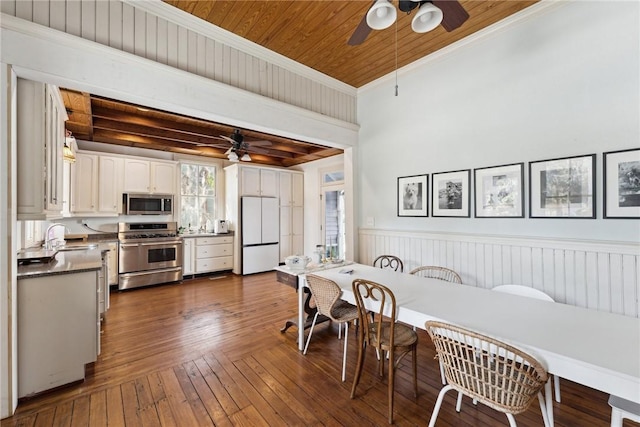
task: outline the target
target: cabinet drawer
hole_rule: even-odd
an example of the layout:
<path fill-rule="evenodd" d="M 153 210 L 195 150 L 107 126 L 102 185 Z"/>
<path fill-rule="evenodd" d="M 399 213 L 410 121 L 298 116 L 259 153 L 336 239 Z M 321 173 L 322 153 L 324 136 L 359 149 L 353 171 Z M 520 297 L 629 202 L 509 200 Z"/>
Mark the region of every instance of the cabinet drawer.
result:
<path fill-rule="evenodd" d="M 196 259 L 214 257 L 231 256 L 233 249 L 233 244 L 217 244 L 215 245 L 200 245 L 196 246 Z"/>
<path fill-rule="evenodd" d="M 233 261 L 231 256 L 224 256 L 226 257 L 209 258 L 196 260 L 196 273 L 220 270 L 229 270 L 233 268 Z"/>
<path fill-rule="evenodd" d="M 232 244 L 233 242 L 233 237 L 231 236 L 227 236 L 223 237 L 209 237 L 197 238 L 196 241 L 196 245 L 199 246 L 203 245 L 224 244 Z"/>

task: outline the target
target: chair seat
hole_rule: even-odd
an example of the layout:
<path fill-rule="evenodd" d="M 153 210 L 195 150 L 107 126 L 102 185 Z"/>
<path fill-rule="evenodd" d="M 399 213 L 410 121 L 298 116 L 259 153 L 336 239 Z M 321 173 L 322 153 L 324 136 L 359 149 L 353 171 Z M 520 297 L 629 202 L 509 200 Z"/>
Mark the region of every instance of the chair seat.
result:
<path fill-rule="evenodd" d="M 417 334 L 412 328 L 402 324 L 394 324 L 394 347 L 397 349 L 407 349 L 415 345 L 418 339 Z M 390 328 L 390 322 L 382 322 L 382 330 L 380 346 L 383 350 L 389 350 Z M 372 341 L 372 345 L 377 344 L 376 323 L 370 326 Z"/>
<path fill-rule="evenodd" d="M 351 321 L 358 318 L 358 310 L 356 306 L 342 300 L 338 300 L 331 309 L 331 317 L 335 320 L 339 322 Z"/>

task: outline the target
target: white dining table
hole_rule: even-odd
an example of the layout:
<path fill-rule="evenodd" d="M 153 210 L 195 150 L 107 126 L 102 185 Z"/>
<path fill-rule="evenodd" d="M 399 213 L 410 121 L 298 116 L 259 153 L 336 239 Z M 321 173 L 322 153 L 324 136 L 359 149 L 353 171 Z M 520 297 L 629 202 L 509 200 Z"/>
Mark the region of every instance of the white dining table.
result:
<path fill-rule="evenodd" d="M 472 286 L 455 284 L 359 264 L 352 264 L 345 267 L 320 270 L 312 273 L 336 282 L 343 290 L 342 299 L 355 304 L 352 286 L 353 279 L 360 278 L 377 282 L 390 288 L 396 297 L 398 320 L 423 329 L 427 320 L 438 320 L 454 324 L 492 336 L 527 351 L 545 365 L 549 373 L 633 402 L 640 403 L 640 319 L 558 303 L 498 292 Z M 553 420 L 550 381 L 546 387 L 546 398 L 551 424 Z M 304 339 L 304 329 L 300 328 L 298 341 L 300 350 Z M 304 275 L 299 275 L 300 285 L 305 286 Z"/>

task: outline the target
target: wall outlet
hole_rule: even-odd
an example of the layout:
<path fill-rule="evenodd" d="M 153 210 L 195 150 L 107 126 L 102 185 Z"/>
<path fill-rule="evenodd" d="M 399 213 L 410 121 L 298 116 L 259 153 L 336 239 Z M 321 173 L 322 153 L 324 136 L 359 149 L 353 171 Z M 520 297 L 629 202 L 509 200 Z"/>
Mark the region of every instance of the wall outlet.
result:
<path fill-rule="evenodd" d="M 365 225 L 371 227 L 372 227 L 376 224 L 375 223 L 374 217 L 366 217 L 365 221 Z"/>

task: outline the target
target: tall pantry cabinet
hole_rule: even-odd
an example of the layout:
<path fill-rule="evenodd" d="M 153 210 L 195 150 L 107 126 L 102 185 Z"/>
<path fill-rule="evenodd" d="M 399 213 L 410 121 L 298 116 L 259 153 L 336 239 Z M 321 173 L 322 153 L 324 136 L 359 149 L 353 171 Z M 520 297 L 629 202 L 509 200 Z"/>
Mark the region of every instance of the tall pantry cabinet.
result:
<path fill-rule="evenodd" d="M 280 171 L 279 176 L 280 214 L 280 262 L 283 263 L 285 258 L 291 255 L 303 255 L 304 249 L 303 235 L 304 229 L 303 225 L 304 219 L 303 205 L 304 189 L 303 185 L 304 179 L 303 174 L 299 172 Z"/>
<path fill-rule="evenodd" d="M 18 143 L 17 158 L 18 177 L 17 181 L 18 191 L 17 209 L 18 219 L 44 220 L 61 217 L 63 208 L 63 147 L 65 139 L 65 122 L 68 118 L 59 90 L 56 86 L 18 78 L 17 87 L 17 139 Z"/>

